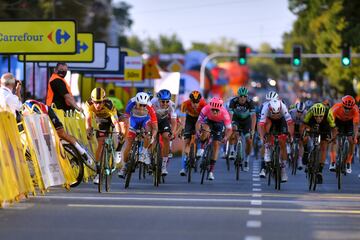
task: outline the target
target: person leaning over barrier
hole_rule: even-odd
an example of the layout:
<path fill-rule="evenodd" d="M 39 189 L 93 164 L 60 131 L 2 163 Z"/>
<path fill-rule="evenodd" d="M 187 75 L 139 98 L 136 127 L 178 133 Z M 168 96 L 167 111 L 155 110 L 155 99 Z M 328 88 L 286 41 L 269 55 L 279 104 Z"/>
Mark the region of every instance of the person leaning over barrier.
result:
<path fill-rule="evenodd" d="M 68 110 L 73 110 L 75 109 L 82 112 L 82 108 L 78 106 L 72 94 L 71 89 L 68 83 L 66 82 L 65 77 L 68 71 L 68 67 L 66 63 L 59 62 L 56 66 L 54 72 L 49 80 L 47 93 L 46 104 L 47 106 L 51 106 L 53 102 L 57 108 L 65 111 Z"/>
<path fill-rule="evenodd" d="M 9 108 L 14 115 L 16 116 L 16 111 L 20 111 L 22 105 L 21 100 L 21 82 L 18 80 L 16 80 L 12 73 L 7 72 L 9 73 L 4 73 L 1 77 L 0 98 L 0 107 L 5 108 L 3 109 Z M 15 94 L 12 92 L 15 91 Z"/>

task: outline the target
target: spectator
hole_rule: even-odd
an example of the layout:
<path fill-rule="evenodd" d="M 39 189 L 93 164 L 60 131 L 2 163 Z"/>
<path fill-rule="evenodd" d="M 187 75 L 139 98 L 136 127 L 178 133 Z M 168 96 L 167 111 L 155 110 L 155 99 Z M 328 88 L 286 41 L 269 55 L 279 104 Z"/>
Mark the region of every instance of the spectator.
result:
<path fill-rule="evenodd" d="M 121 113 L 124 109 L 124 106 L 121 100 L 115 96 L 115 92 L 114 89 L 110 89 L 112 90 L 109 90 L 109 94 L 108 99 L 110 99 L 114 105 L 117 111 L 119 116 L 120 116 L 120 111 Z"/>
<path fill-rule="evenodd" d="M 0 98 L 0 107 L 4 108 L 4 109 L 8 108 L 16 117 L 16 111 L 20 110 L 22 106 L 21 99 L 21 82 L 18 80 L 16 80 L 12 73 L 4 73 L 1 77 Z M 14 89 L 15 90 L 15 94 L 13 94 Z"/>
<path fill-rule="evenodd" d="M 67 64 L 61 62 L 56 65 L 54 72 L 51 77 L 48 84 L 48 89 L 46 101 L 46 105 L 51 106 L 52 103 L 54 103 L 58 109 L 67 110 L 75 110 L 82 111 L 81 107 L 78 106 L 71 92 L 71 89 L 65 79 L 66 73 L 67 75 L 68 68 Z"/>

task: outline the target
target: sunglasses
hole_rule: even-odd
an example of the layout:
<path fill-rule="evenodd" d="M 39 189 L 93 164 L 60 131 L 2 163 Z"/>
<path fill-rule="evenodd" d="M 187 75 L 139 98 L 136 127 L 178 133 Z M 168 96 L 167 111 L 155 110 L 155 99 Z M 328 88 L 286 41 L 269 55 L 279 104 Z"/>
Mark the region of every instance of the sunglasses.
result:
<path fill-rule="evenodd" d="M 139 106 L 144 108 L 148 105 L 145 104 L 139 104 Z"/>
<path fill-rule="evenodd" d="M 92 101 L 96 104 L 102 104 L 104 102 L 102 101 Z"/>
<path fill-rule="evenodd" d="M 248 96 L 246 95 L 241 95 L 238 97 L 242 98 L 246 98 Z"/>
<path fill-rule="evenodd" d="M 169 103 L 169 100 L 161 100 L 162 103 Z"/>
<path fill-rule="evenodd" d="M 218 109 L 211 109 L 211 111 L 215 113 L 219 113 L 221 111 Z"/>
<path fill-rule="evenodd" d="M 353 108 L 344 107 L 344 109 L 347 111 L 349 111 Z"/>
<path fill-rule="evenodd" d="M 192 103 L 197 104 L 201 101 L 200 100 L 198 101 L 192 101 Z"/>

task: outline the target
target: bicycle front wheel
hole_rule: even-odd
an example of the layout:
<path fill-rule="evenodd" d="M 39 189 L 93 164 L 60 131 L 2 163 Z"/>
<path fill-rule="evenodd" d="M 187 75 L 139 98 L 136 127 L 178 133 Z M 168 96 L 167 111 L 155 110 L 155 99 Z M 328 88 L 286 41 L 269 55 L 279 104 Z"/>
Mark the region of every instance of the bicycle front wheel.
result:
<path fill-rule="evenodd" d="M 84 167 L 81 156 L 77 150 L 73 145 L 69 144 L 64 144 L 63 147 L 64 148 L 66 152 L 66 156 L 69 161 L 74 174 L 76 176 L 76 180 L 71 185 L 70 183 L 70 187 L 76 187 L 82 182 L 84 174 Z"/>
<path fill-rule="evenodd" d="M 138 150 L 136 142 L 134 142 L 131 149 L 131 152 L 129 160 L 127 164 L 126 174 L 125 179 L 125 188 L 128 188 L 131 180 L 132 173 L 135 169 L 136 162 L 136 158 Z"/>

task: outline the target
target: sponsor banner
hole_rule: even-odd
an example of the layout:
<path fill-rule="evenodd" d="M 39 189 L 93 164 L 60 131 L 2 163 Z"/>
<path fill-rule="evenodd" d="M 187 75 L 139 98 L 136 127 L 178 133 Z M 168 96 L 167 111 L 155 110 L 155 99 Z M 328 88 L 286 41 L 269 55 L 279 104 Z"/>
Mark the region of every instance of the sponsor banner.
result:
<path fill-rule="evenodd" d="M 124 60 L 124 80 L 131 81 L 141 81 L 142 79 L 142 57 L 140 56 L 126 56 Z"/>
<path fill-rule="evenodd" d="M 77 35 L 76 21 L 72 20 L 40 21 L 42 20 L 35 21 L 31 20 L 23 21 L 14 21 L 0 20 L 0 53 L 5 54 L 48 54 L 61 53 L 65 54 L 67 53 L 72 54 L 76 53 Z"/>
<path fill-rule="evenodd" d="M 93 34 L 91 33 L 78 33 L 77 36 L 77 49 L 76 54 L 70 55 L 26 55 L 26 61 L 29 62 L 93 62 L 94 58 L 94 49 Z M 19 61 L 24 61 L 24 55 L 19 55 L 18 58 Z"/>

